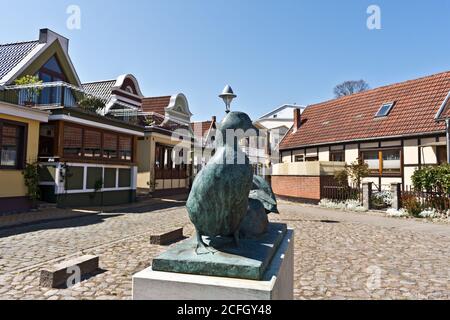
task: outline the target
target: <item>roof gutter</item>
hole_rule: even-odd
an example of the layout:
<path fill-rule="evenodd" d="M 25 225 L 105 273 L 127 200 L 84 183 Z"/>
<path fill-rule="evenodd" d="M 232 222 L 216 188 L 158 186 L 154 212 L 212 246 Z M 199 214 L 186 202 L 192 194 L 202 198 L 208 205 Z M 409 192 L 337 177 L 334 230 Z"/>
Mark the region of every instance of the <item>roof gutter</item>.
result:
<path fill-rule="evenodd" d="M 444 111 L 447 105 L 450 101 L 450 90 L 447 96 L 444 101 L 435 117 L 435 121 L 439 122 L 441 121 L 445 121 L 445 119 L 441 118 L 442 114 Z"/>

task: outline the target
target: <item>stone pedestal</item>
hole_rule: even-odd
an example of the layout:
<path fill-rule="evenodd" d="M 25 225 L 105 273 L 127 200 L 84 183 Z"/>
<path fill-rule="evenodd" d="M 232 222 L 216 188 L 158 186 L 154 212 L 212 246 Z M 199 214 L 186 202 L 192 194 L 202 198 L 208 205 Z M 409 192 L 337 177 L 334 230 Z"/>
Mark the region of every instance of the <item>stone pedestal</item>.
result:
<path fill-rule="evenodd" d="M 288 229 L 266 269 L 262 280 L 251 280 L 179 273 L 155 271 L 150 268 L 138 273 L 133 276 L 133 299 L 138 300 L 293 300 L 294 234 L 294 230 Z"/>
<path fill-rule="evenodd" d="M 371 209 L 371 200 L 373 184 L 374 183 L 370 182 L 368 183 L 364 183 L 362 184 L 363 198 L 363 205 L 364 209 L 369 210 Z"/>

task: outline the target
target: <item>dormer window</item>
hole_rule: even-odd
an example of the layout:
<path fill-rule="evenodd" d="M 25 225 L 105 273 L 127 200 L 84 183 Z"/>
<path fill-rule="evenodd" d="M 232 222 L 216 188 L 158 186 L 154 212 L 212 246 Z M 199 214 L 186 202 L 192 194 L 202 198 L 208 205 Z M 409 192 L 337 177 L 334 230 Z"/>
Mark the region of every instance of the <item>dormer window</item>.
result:
<path fill-rule="evenodd" d="M 392 109 L 395 103 L 396 102 L 389 102 L 391 103 L 387 103 L 383 104 L 375 116 L 375 117 L 380 118 L 380 117 L 384 117 L 388 116 Z"/>

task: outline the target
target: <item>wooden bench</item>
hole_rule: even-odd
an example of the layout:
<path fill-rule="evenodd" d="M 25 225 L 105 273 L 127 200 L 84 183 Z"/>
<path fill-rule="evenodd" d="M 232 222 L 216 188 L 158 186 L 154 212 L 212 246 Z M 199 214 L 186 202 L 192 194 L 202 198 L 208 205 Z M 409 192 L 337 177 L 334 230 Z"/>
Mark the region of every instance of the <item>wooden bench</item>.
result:
<path fill-rule="evenodd" d="M 79 268 L 80 272 L 80 281 L 83 276 L 96 271 L 99 267 L 99 257 L 91 255 L 86 255 L 57 264 L 50 268 L 41 270 L 40 279 L 40 286 L 50 288 L 57 288 L 63 285 L 67 282 L 68 278 L 74 274 L 73 271 L 74 268 Z"/>
<path fill-rule="evenodd" d="M 156 245 L 165 245 L 170 244 L 182 239 L 183 237 L 183 228 L 179 228 L 179 229 L 164 233 L 155 235 L 151 235 L 150 239 L 150 243 Z"/>

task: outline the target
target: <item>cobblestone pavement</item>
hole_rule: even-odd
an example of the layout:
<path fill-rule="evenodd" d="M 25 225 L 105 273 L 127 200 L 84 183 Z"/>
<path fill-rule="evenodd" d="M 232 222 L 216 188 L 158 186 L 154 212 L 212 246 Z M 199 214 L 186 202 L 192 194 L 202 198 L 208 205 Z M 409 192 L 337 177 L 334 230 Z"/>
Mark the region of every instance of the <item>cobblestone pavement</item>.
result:
<path fill-rule="evenodd" d="M 432 225 L 419 222 L 339 212 L 312 207 L 282 203 L 280 207 L 281 215 L 271 217 L 275 221 L 284 221 L 295 230 L 295 299 L 450 299 L 450 226 Z M 0 299 L 131 299 L 131 275 L 151 265 L 151 259 L 167 248 L 149 244 L 149 234 L 168 231 L 177 227 L 184 227 L 186 237 L 195 233 L 181 202 L 167 203 L 165 208 L 152 205 L 118 212 L 45 223 L 31 226 L 0 230 Z M 81 254 L 95 254 L 100 256 L 100 272 L 70 289 L 51 289 L 39 287 L 39 269 Z"/>

